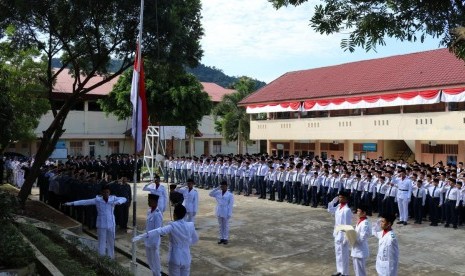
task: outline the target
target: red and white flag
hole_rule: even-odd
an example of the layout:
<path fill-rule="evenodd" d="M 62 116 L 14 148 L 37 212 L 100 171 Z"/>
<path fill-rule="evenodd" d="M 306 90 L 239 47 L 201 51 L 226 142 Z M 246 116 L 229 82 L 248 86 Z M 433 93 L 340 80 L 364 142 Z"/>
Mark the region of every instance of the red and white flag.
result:
<path fill-rule="evenodd" d="M 145 85 L 144 78 L 143 61 L 141 57 L 140 45 L 137 45 L 136 55 L 134 64 L 134 68 L 132 80 L 131 91 L 131 102 L 133 106 L 132 125 L 132 135 L 135 140 L 136 146 L 136 152 L 140 152 L 143 147 L 143 135 L 148 127 L 148 120 L 146 100 Z"/>

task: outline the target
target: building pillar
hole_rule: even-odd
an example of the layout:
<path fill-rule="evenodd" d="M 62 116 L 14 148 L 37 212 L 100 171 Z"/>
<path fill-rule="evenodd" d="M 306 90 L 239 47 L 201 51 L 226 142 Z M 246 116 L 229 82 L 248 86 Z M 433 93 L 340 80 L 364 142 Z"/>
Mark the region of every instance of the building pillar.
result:
<path fill-rule="evenodd" d="M 271 155 L 271 140 L 267 139 L 269 140 L 266 140 L 267 146 L 267 153 Z"/>
<path fill-rule="evenodd" d="M 321 159 L 321 149 L 320 140 L 315 140 L 315 155 L 318 155 Z"/>
<path fill-rule="evenodd" d="M 348 161 L 353 159 L 353 141 L 349 140 L 344 140 L 344 154 L 343 156 L 344 160 Z"/>
<path fill-rule="evenodd" d="M 211 139 L 209 139 L 208 142 L 209 151 L 210 155 L 213 155 L 213 140 Z"/>
<path fill-rule="evenodd" d="M 294 155 L 295 151 L 295 144 L 294 140 L 290 140 L 289 143 L 289 155 Z"/>
<path fill-rule="evenodd" d="M 378 140 L 377 143 L 377 150 L 378 156 L 376 157 L 381 156 L 382 156 L 384 160 L 384 140 Z"/>
<path fill-rule="evenodd" d="M 415 160 L 419 163 L 423 162 L 422 158 L 422 154 L 421 149 L 422 141 L 420 140 L 416 140 L 415 143 L 415 151 L 414 149 Z"/>
<path fill-rule="evenodd" d="M 458 143 L 458 148 L 457 163 L 460 162 L 465 162 L 465 141 L 461 140 L 459 140 Z"/>

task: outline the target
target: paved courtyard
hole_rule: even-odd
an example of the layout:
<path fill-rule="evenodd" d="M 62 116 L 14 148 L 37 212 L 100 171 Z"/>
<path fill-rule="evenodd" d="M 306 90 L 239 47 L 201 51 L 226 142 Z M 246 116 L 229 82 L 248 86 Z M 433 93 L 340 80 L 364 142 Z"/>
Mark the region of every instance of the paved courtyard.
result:
<path fill-rule="evenodd" d="M 217 222 L 214 212 L 215 200 L 208 196 L 208 191 L 199 189 L 200 198 L 199 211 L 196 224 L 200 238 L 199 243 L 192 248 L 191 275 L 330 275 L 335 272 L 334 250 L 332 237 L 333 225 L 333 217 L 324 209 L 265 200 L 254 197 L 235 196 L 235 207 L 230 229 L 230 243 L 226 245 L 217 245 Z M 465 228 L 456 230 L 442 227 L 432 227 L 427 224 L 417 225 L 411 223 L 406 226 L 394 226 L 400 245 L 400 264 L 399 275 L 465 275 Z M 146 193 L 138 189 L 138 227 L 145 226 Z M 370 241 L 370 257 L 368 261 L 368 275 L 375 275 L 375 260 L 377 249 L 377 239 L 373 237 Z M 168 238 L 163 238 L 161 253 L 163 271 L 167 271 L 166 261 Z M 129 247 L 131 235 L 118 233 L 116 242 L 125 247 Z M 145 259 L 144 247 L 140 243 L 137 256 Z M 165 223 L 169 220 L 170 212 L 168 208 L 165 214 Z"/>

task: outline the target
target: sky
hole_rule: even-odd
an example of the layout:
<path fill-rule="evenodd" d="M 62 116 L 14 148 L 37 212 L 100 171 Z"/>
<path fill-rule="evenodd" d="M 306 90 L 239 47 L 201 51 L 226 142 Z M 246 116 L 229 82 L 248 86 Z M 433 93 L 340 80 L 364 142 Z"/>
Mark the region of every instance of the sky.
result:
<path fill-rule="evenodd" d="M 290 6 L 277 10 L 266 0 L 202 0 L 202 23 L 205 34 L 201 41 L 204 54 L 201 62 L 208 66 L 219 68 L 226 74 L 232 76 L 248 76 L 268 83 L 287 72 L 322 67 L 356 61 L 430 50 L 439 49 L 439 40 L 427 37 L 424 43 L 401 42 L 394 39 L 386 39 L 387 46 L 377 46 L 377 52 L 371 51 L 367 53 L 363 48 L 357 48 L 355 52 L 351 53 L 340 48 L 341 38 L 347 38 L 348 34 L 321 35 L 313 30 L 309 25 L 316 0 L 310 0 L 306 3 L 296 7 Z"/>

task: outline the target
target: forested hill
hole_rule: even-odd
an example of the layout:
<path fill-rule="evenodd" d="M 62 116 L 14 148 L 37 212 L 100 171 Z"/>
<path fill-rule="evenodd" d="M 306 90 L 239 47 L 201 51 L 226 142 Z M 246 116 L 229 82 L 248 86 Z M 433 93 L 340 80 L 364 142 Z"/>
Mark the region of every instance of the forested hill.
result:
<path fill-rule="evenodd" d="M 230 88 L 234 83 L 238 81 L 239 77 L 234 77 L 224 74 L 222 70 L 215 67 L 211 67 L 201 64 L 195 68 L 187 68 L 187 72 L 191 73 L 197 77 L 200 82 L 210 82 L 215 83 L 221 86 L 226 88 Z M 257 85 L 256 88 L 258 89 L 266 85 L 265 82 L 254 79 Z"/>
<path fill-rule="evenodd" d="M 222 70 L 215 67 L 206 66 L 201 64 L 195 68 L 187 68 L 186 71 L 196 76 L 200 82 L 210 82 L 215 83 L 221 86 L 226 88 L 230 88 L 234 83 L 238 81 L 239 77 L 234 77 L 224 74 Z M 115 71 L 120 66 L 120 62 L 117 60 L 112 60 L 110 71 Z M 265 82 L 254 79 L 256 82 L 256 88 L 257 90 L 267 84 Z M 61 62 L 57 59 L 53 59 L 52 63 L 52 67 L 61 67 Z"/>

